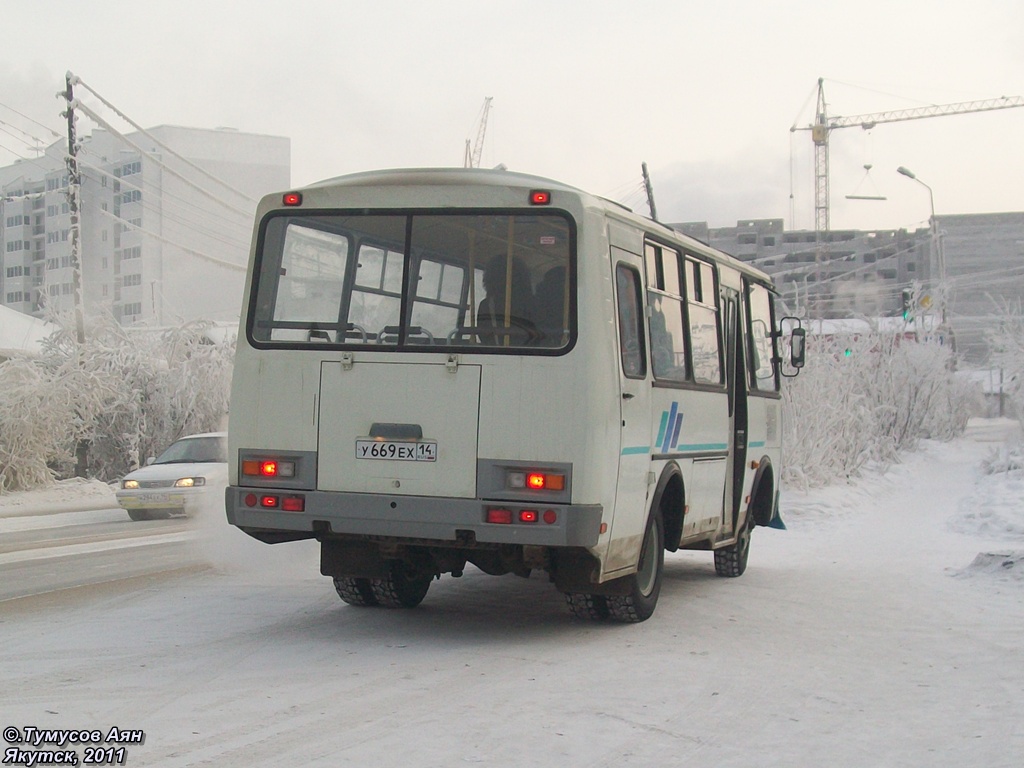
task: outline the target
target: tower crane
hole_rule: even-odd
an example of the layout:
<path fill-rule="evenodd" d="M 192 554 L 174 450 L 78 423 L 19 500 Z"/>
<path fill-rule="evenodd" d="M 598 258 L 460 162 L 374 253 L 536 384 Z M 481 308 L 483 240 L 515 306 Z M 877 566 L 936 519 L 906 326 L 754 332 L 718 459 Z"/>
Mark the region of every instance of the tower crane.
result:
<path fill-rule="evenodd" d="M 475 168 L 479 167 L 482 155 L 484 139 L 490 107 L 493 97 L 486 97 L 483 104 L 476 138 L 471 147 L 470 139 L 466 139 L 464 163 L 464 168 Z"/>
<path fill-rule="evenodd" d="M 793 125 L 790 131 L 805 130 L 810 131 L 815 150 L 815 227 L 818 242 L 822 241 L 822 233 L 828 232 L 830 227 L 829 176 L 829 136 L 833 130 L 857 126 L 869 131 L 878 124 L 952 115 L 998 110 L 1024 106 L 1024 97 L 1005 97 L 983 100 L 922 107 L 841 117 L 828 117 L 824 93 L 824 79 L 819 77 L 815 120 L 813 124 L 801 127 Z"/>

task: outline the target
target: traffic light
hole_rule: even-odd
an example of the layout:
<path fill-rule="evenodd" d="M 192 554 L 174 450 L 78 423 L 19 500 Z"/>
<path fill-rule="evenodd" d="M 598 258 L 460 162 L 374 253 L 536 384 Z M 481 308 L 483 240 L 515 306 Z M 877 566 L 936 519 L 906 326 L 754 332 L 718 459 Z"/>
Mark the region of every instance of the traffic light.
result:
<path fill-rule="evenodd" d="M 902 316 L 905 321 L 911 320 L 913 316 L 913 291 L 910 289 L 904 289 L 901 291 L 902 301 Z"/>

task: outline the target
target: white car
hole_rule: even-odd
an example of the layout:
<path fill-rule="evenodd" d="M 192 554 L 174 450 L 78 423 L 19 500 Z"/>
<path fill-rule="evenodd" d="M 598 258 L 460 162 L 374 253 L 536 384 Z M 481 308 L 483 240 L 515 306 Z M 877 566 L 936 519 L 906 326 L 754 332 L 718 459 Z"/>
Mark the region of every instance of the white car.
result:
<path fill-rule="evenodd" d="M 223 509 L 225 488 L 227 484 L 227 433 L 206 433 L 180 438 L 146 466 L 130 473 L 123 478 L 116 493 L 118 504 L 126 510 L 133 521 L 174 516 L 192 516 L 205 506 L 219 505 Z"/>

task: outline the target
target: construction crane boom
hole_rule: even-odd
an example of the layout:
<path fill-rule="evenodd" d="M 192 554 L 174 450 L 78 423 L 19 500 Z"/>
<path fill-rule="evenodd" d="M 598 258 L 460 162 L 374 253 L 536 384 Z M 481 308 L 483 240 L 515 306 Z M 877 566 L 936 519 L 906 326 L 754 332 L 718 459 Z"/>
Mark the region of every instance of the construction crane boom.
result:
<path fill-rule="evenodd" d="M 482 106 L 481 115 L 478 125 L 477 135 L 475 141 L 471 146 L 469 139 L 466 140 L 464 167 L 469 168 L 478 168 L 481 162 L 484 140 L 489 113 L 493 97 L 486 97 Z"/>
<path fill-rule="evenodd" d="M 829 118 L 829 129 L 858 126 L 866 130 L 870 130 L 880 123 L 896 122 L 933 117 L 1005 109 L 1024 106 L 1024 97 L 1002 97 L 991 99 L 956 103 L 944 105 L 934 105 L 902 110 L 873 113 L 853 116 Z"/>
<path fill-rule="evenodd" d="M 1024 107 L 1024 97 L 1006 97 L 941 105 L 934 105 L 908 109 L 864 114 L 851 116 L 828 117 L 824 93 L 823 78 L 819 78 L 818 84 L 816 114 L 814 123 L 805 127 L 792 126 L 791 131 L 810 130 L 815 147 L 815 229 L 819 235 L 830 230 L 829 177 L 829 160 L 828 156 L 829 136 L 832 130 L 858 126 L 868 131 L 879 124 L 906 121 L 926 118 Z"/>

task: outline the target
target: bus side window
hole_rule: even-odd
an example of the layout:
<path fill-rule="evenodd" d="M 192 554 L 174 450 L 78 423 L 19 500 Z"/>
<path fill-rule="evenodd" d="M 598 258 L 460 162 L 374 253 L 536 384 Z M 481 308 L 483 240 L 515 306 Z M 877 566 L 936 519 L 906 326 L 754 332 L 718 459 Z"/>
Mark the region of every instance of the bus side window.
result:
<path fill-rule="evenodd" d="M 752 388 L 759 391 L 778 391 L 778 380 L 774 364 L 771 300 L 768 290 L 761 285 L 749 284 L 748 289 L 749 325 L 750 343 L 749 352 L 751 360 L 750 373 Z"/>
<path fill-rule="evenodd" d="M 620 352 L 623 374 L 629 378 L 644 378 L 646 374 L 646 354 L 642 322 L 642 294 L 641 279 L 637 270 L 624 264 L 618 264 L 616 268 L 617 308 L 619 331 Z"/>
<path fill-rule="evenodd" d="M 719 323 L 713 268 L 709 263 L 686 258 L 686 267 L 690 342 L 691 346 L 693 377 L 697 383 L 721 384 L 722 380 Z"/>
<path fill-rule="evenodd" d="M 679 253 L 672 249 L 648 243 L 645 248 L 648 267 L 648 293 L 651 353 L 653 372 L 656 379 L 683 383 L 687 378 L 685 331 L 683 325 L 683 298 L 680 293 L 679 272 Z M 656 269 L 651 270 L 652 263 Z"/>

